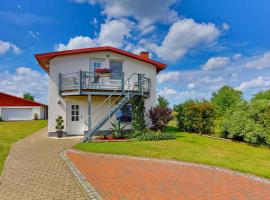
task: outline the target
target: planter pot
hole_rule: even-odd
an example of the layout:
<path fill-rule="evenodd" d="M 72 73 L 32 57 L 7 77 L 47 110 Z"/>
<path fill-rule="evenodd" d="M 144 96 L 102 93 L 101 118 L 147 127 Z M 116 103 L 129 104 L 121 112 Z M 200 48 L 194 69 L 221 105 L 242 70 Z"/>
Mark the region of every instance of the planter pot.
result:
<path fill-rule="evenodd" d="M 57 131 L 57 137 L 60 138 L 63 136 L 63 131 Z"/>

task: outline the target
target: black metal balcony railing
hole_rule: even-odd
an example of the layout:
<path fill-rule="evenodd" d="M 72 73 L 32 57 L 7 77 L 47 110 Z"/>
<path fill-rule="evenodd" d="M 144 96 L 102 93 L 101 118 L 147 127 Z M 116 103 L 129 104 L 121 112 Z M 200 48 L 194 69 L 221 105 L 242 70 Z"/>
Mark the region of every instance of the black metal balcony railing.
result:
<path fill-rule="evenodd" d="M 124 86 L 125 78 L 124 73 L 110 73 L 104 74 L 86 71 L 78 71 L 80 72 L 66 73 L 64 74 L 60 73 L 59 76 L 59 94 L 66 91 L 77 91 L 80 93 L 84 90 L 107 90 L 105 91 L 115 90 L 121 88 L 121 90 L 125 90 Z M 149 94 L 150 90 L 150 79 L 145 77 L 143 74 L 137 74 L 137 76 L 134 76 L 133 80 L 130 80 L 130 85 L 132 85 L 134 90 L 140 91 L 143 93 Z"/>

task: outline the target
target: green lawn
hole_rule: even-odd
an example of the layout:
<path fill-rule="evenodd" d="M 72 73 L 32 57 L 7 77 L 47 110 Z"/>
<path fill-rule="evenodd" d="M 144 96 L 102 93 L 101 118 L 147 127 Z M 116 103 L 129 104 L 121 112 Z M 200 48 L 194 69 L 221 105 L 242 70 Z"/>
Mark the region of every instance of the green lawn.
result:
<path fill-rule="evenodd" d="M 239 171 L 253 174 L 264 177 L 270 178 L 270 149 L 263 147 L 255 147 L 247 144 L 236 142 L 214 139 L 198 135 L 188 133 L 178 132 L 175 128 L 171 127 L 167 131 L 177 136 L 177 140 L 157 141 L 153 141 L 149 142 L 145 141 L 125 142 L 90 143 L 77 144 L 74 148 L 85 151 L 128 155 L 135 156 L 151 157 L 165 159 L 169 159 L 185 161 L 196 163 L 202 163 L 210 165 L 215 165 Z"/>
<path fill-rule="evenodd" d="M 13 144 L 20 139 L 21 139 L 37 131 L 42 128 L 47 126 L 47 120 L 40 120 L 36 121 L 30 121 L 10 122 L 0 122 L 0 175 L 3 168 L 4 164 L 9 152 L 12 145 Z"/>

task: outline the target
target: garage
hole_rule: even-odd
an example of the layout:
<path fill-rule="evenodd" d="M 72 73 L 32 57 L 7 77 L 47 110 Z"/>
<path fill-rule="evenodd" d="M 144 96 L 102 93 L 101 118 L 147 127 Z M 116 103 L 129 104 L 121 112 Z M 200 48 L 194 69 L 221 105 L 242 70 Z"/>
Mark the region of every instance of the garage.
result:
<path fill-rule="evenodd" d="M 0 93 L 0 121 L 11 121 L 24 120 L 43 119 L 47 119 L 48 107 L 47 105 L 38 102 L 25 99 L 9 94 L 1 92 Z"/>
<path fill-rule="evenodd" d="M 31 108 L 2 108 L 2 119 L 5 121 L 22 120 L 32 120 L 33 118 L 33 109 Z"/>

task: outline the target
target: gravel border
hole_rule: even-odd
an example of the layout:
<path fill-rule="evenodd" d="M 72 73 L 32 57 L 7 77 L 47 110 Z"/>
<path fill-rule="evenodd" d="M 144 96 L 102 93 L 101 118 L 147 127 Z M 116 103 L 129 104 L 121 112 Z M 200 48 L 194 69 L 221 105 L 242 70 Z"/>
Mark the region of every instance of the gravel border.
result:
<path fill-rule="evenodd" d="M 85 193 L 88 198 L 92 200 L 103 200 L 102 196 L 98 193 L 96 189 L 91 185 L 81 173 L 70 160 L 65 153 L 70 150 L 65 150 L 60 153 L 60 156 L 64 161 L 67 165 L 69 169 L 75 178 L 82 189 Z"/>
<path fill-rule="evenodd" d="M 68 151 L 81 154 L 88 155 L 90 154 L 95 155 L 108 157 L 123 158 L 128 159 L 132 159 L 148 161 L 165 163 L 169 163 L 174 164 L 188 166 L 200 168 L 204 168 L 206 169 L 218 171 L 233 175 L 238 176 L 244 177 L 251 180 L 267 184 L 270 184 L 270 179 L 269 179 L 246 173 L 234 171 L 229 169 L 203 164 L 199 164 L 182 161 L 171 160 L 167 159 L 161 159 L 153 158 L 141 157 L 122 155 L 111 154 L 99 153 L 86 152 L 82 151 L 73 149 L 69 149 Z"/>

